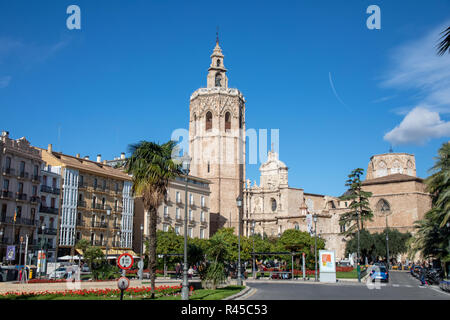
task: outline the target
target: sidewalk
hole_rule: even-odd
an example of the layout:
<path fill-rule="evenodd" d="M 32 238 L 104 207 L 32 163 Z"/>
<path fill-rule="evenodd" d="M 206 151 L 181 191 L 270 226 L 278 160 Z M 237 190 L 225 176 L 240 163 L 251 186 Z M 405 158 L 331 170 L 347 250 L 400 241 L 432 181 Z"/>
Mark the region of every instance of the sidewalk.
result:
<path fill-rule="evenodd" d="M 117 288 L 117 281 L 112 280 L 112 281 L 91 282 L 87 281 L 75 282 L 43 283 L 19 284 L 15 284 L 11 282 L 0 282 L 0 293 L 4 293 L 10 291 L 30 292 L 31 291 L 60 291 L 69 290 L 90 289 L 94 289 Z M 168 285 L 172 286 L 177 285 L 182 283 L 182 280 L 158 280 L 157 278 L 156 283 L 157 286 Z M 141 280 L 130 280 L 130 287 L 150 286 L 150 280 L 145 278 L 142 282 Z M 193 282 L 191 279 L 189 282 Z M 143 281 L 145 284 L 142 284 Z"/>

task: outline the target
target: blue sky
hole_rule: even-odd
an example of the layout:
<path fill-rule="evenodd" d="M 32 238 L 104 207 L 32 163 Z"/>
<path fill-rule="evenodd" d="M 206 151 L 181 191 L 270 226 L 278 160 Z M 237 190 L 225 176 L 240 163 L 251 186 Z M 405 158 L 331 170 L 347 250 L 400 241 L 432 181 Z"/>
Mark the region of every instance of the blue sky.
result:
<path fill-rule="evenodd" d="M 127 149 L 128 144 L 144 139 L 162 142 L 169 140 L 173 130 L 188 127 L 190 93 L 206 85 L 206 76 L 215 42 L 216 25 L 220 27 L 220 42 L 228 70 L 229 86 L 240 89 L 247 99 L 246 128 L 280 130 L 280 157 L 289 167 L 289 185 L 314 193 L 339 195 L 344 191 L 347 174 L 357 166 L 366 169 L 371 155 L 388 152 L 391 142 L 395 152 L 415 153 L 418 176 L 425 177 L 441 144 L 448 140 L 450 103 L 450 55 L 437 58 L 433 45 L 438 42 L 440 31 L 450 24 L 450 2 L 446 0 L 421 1 L 231 1 L 0 1 L 0 129 L 9 131 L 12 138 L 27 137 L 33 145 L 45 147 L 52 142 L 54 149 L 70 154 L 88 155 L 93 159 L 99 153 L 105 159 L 111 159 Z M 81 7 L 81 30 L 68 30 L 66 9 L 71 3 Z M 381 8 L 381 30 L 368 30 L 366 8 L 373 3 Z M 247 165 L 247 178 L 259 181 L 258 165 Z"/>

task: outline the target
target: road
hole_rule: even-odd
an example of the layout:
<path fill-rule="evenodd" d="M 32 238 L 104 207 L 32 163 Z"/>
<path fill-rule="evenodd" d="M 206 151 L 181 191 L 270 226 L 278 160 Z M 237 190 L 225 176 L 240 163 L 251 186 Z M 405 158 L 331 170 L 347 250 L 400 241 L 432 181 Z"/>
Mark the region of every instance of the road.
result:
<path fill-rule="evenodd" d="M 413 278 L 407 271 L 394 271 L 390 273 L 390 282 L 379 284 L 377 289 L 374 284 L 370 290 L 365 282 L 361 283 L 353 282 L 345 282 L 333 284 L 324 284 L 312 282 L 305 283 L 300 281 L 292 283 L 288 281 L 278 282 L 275 280 L 270 283 L 247 282 L 247 286 L 258 290 L 255 293 L 247 297 L 246 300 L 350 300 L 450 300 L 450 294 L 442 291 L 437 286 L 423 287 L 419 287 L 420 283 L 417 279 Z"/>

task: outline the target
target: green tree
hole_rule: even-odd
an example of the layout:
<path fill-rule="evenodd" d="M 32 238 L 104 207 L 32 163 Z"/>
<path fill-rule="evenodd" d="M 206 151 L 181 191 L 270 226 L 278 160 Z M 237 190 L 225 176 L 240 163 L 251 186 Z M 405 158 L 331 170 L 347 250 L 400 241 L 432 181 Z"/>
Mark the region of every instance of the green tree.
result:
<path fill-rule="evenodd" d="M 84 253 L 84 257 L 88 263 L 90 269 L 92 273 L 94 278 L 97 279 L 100 273 L 96 270 L 104 263 L 105 256 L 102 251 L 100 247 L 94 246 L 88 246 L 83 253 Z"/>
<path fill-rule="evenodd" d="M 431 175 L 425 181 L 427 187 L 427 191 L 432 195 L 432 206 L 431 210 L 427 212 L 422 220 L 416 221 L 415 226 L 417 230 L 413 244 L 413 251 L 421 251 L 422 255 L 427 258 L 432 257 L 439 259 L 443 262 L 450 262 L 450 228 L 446 226 L 450 219 L 450 142 L 445 142 L 438 151 L 435 164 L 430 170 Z"/>
<path fill-rule="evenodd" d="M 364 221 L 372 220 L 373 214 L 369 206 L 369 199 L 373 194 L 362 190 L 362 184 L 361 177 L 365 170 L 359 167 L 351 172 L 345 185 L 350 188 L 348 190 L 340 199 L 344 201 L 350 201 L 349 210 L 341 215 L 339 224 L 343 226 L 350 226 L 342 233 L 346 236 L 352 234 L 357 233 L 357 243 L 359 243 L 361 229 L 364 229 Z M 358 255 L 359 260 L 361 256 L 359 249 L 361 247 L 358 245 L 356 251 Z"/>
<path fill-rule="evenodd" d="M 156 251 L 158 255 L 163 254 L 182 254 L 184 246 L 183 244 L 184 240 L 181 235 L 177 235 L 172 227 L 166 232 L 159 230 L 157 232 L 157 247 Z M 166 263 L 168 267 L 172 268 L 175 263 L 182 261 L 182 257 L 168 256 L 166 259 Z M 146 245 L 147 251 L 148 253 L 149 243 L 147 240 Z M 160 260 L 159 266 L 160 268 L 163 262 L 164 261 Z"/>
<path fill-rule="evenodd" d="M 131 156 L 125 161 L 125 168 L 126 172 L 132 175 L 133 183 L 133 190 L 136 197 L 141 197 L 144 205 L 144 209 L 149 212 L 149 264 L 152 292 L 150 297 L 154 298 L 155 294 L 156 266 L 157 262 L 156 256 L 157 244 L 156 225 L 157 227 L 157 210 L 164 200 L 167 193 L 168 184 L 170 179 L 181 174 L 180 164 L 172 159 L 176 143 L 172 140 L 160 145 L 154 142 L 142 141 L 137 144 L 130 145 Z"/>
<path fill-rule="evenodd" d="M 441 34 L 443 34 L 441 38 L 441 40 L 438 45 L 438 55 L 444 55 L 447 50 L 450 54 L 450 27 L 446 28 Z"/>

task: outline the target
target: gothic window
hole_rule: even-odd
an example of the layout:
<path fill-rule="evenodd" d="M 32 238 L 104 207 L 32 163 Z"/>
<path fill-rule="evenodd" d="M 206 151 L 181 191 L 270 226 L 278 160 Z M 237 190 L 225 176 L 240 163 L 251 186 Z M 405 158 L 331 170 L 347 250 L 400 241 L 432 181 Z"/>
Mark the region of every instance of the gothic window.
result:
<path fill-rule="evenodd" d="M 220 73 L 217 73 L 215 77 L 215 86 L 217 87 L 221 87 L 221 82 L 222 78 Z"/>
<path fill-rule="evenodd" d="M 225 117 L 225 130 L 230 130 L 231 128 L 231 116 L 229 112 L 226 112 Z"/>
<path fill-rule="evenodd" d="M 377 176 L 380 177 L 386 176 L 387 174 L 387 166 L 385 162 L 384 161 L 380 161 L 378 164 L 378 171 L 377 169 L 378 173 Z"/>
<path fill-rule="evenodd" d="M 396 159 L 397 160 L 394 160 L 391 170 L 391 173 L 402 173 L 403 170 L 402 169 L 400 161 Z"/>
<path fill-rule="evenodd" d="M 382 199 L 380 200 L 379 200 L 376 206 L 376 212 L 383 216 L 390 213 L 390 206 L 388 202 L 386 200 Z"/>
<path fill-rule="evenodd" d="M 197 133 L 197 117 L 195 113 L 194 116 L 194 125 L 193 123 L 194 129 L 194 135 L 198 134 Z"/>
<path fill-rule="evenodd" d="M 220 67 L 220 59 L 218 59 L 216 63 L 216 66 L 219 67 Z"/>
<path fill-rule="evenodd" d="M 299 224 L 297 223 L 295 223 L 294 228 L 295 230 L 299 230 L 300 228 L 299 229 Z"/>
<path fill-rule="evenodd" d="M 242 126 L 242 108 L 239 108 L 239 127 L 241 130 Z"/>
<path fill-rule="evenodd" d="M 271 207 L 272 211 L 276 211 L 277 205 L 277 203 L 275 199 L 273 197 L 271 200 Z"/>
<path fill-rule="evenodd" d="M 206 130 L 211 130 L 212 128 L 212 114 L 209 110 L 206 115 Z"/>

